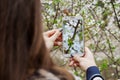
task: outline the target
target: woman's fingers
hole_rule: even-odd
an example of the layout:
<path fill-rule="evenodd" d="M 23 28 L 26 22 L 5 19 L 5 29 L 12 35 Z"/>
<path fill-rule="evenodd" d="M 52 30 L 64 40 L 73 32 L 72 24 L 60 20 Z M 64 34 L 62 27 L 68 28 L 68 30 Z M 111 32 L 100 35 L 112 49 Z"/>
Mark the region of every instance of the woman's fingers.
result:
<path fill-rule="evenodd" d="M 62 44 L 62 42 L 54 42 L 54 46 L 61 46 Z"/>
<path fill-rule="evenodd" d="M 45 35 L 49 37 L 53 35 L 56 31 L 56 29 L 51 30 L 46 32 L 44 32 L 44 36 Z"/>
<path fill-rule="evenodd" d="M 74 67 L 80 67 L 80 66 L 79 62 L 75 60 L 72 58 L 70 58 L 70 61 L 69 66 Z"/>
<path fill-rule="evenodd" d="M 71 61 L 69 64 L 69 66 L 74 67 L 80 67 L 79 63 L 74 61 Z"/>
<path fill-rule="evenodd" d="M 84 57 L 80 57 L 79 55 L 74 55 L 73 58 L 74 60 L 80 63 L 80 62 L 84 60 Z"/>
<path fill-rule="evenodd" d="M 70 61 L 69 66 L 73 66 L 74 62 L 75 61 Z"/>
<path fill-rule="evenodd" d="M 51 40 L 55 41 L 61 34 L 62 33 L 58 30 L 56 30 L 56 32 L 51 36 Z"/>
<path fill-rule="evenodd" d="M 85 58 L 87 58 L 94 59 L 93 54 L 89 49 L 90 48 L 85 47 Z"/>
<path fill-rule="evenodd" d="M 62 35 L 61 33 L 59 37 L 58 35 L 58 38 L 54 41 L 58 41 L 62 42 Z"/>

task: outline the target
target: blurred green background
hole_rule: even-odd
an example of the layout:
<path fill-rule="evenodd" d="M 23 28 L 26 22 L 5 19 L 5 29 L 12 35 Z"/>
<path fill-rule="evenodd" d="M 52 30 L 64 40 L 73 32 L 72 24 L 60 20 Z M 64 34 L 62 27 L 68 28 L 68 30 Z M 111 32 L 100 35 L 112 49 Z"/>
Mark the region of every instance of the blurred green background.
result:
<path fill-rule="evenodd" d="M 79 16 L 79 15 L 83 17 L 85 30 L 84 32 L 85 38 L 85 45 L 88 46 L 93 53 L 95 57 L 96 62 L 101 72 L 101 73 L 105 80 L 116 80 L 120 79 L 120 0 L 41 0 L 42 4 L 42 8 L 44 25 L 45 32 L 46 30 L 50 30 L 56 28 L 61 28 L 62 26 L 62 18 L 66 16 Z M 67 69 L 75 75 L 77 76 L 75 77 L 82 79 L 80 80 L 85 80 L 85 73 L 81 70 L 68 67 L 68 59 L 66 58 L 64 58 L 62 51 L 62 47 L 54 47 L 54 48 L 51 52 L 51 57 L 53 57 L 54 62 L 58 64 L 59 66 L 67 68 Z"/>

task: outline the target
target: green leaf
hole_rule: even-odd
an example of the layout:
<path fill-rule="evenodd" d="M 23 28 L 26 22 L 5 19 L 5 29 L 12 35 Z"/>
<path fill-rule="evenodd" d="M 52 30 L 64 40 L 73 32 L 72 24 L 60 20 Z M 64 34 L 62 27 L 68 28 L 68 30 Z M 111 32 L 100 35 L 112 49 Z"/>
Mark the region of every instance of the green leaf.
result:
<path fill-rule="evenodd" d="M 104 3 L 102 1 L 98 1 L 96 5 L 97 6 L 104 7 Z"/>
<path fill-rule="evenodd" d="M 108 61 L 107 60 L 103 60 L 101 66 L 100 67 L 102 71 L 108 68 Z"/>
<path fill-rule="evenodd" d="M 56 4 L 60 2 L 62 0 L 53 0 L 53 3 Z"/>
<path fill-rule="evenodd" d="M 75 71 L 74 73 L 77 77 L 79 75 L 78 71 Z"/>
<path fill-rule="evenodd" d="M 54 20 L 54 24 L 57 24 L 57 20 Z"/>
<path fill-rule="evenodd" d="M 84 40 L 83 39 L 83 33 L 81 32 L 80 31 L 79 36 L 80 41 Z"/>
<path fill-rule="evenodd" d="M 104 10 L 102 14 L 103 16 L 103 20 L 106 20 L 108 16 L 109 13 L 111 13 L 107 10 L 105 10 L 105 12 Z"/>
<path fill-rule="evenodd" d="M 68 39 L 68 44 L 70 47 L 73 43 L 74 42 L 70 39 Z"/>
<path fill-rule="evenodd" d="M 107 44 L 110 44 L 110 40 L 108 38 L 107 40 Z"/>
<path fill-rule="evenodd" d="M 94 50 L 95 49 L 95 45 L 94 44 L 90 44 L 89 47 Z"/>
<path fill-rule="evenodd" d="M 120 4 L 118 3 L 116 3 L 114 4 L 115 8 L 120 7 Z"/>

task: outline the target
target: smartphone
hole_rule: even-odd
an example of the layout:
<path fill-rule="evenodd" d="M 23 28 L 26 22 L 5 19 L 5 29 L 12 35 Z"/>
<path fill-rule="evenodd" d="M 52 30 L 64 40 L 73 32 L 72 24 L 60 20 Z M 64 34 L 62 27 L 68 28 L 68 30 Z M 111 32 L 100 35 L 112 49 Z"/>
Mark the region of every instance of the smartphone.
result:
<path fill-rule="evenodd" d="M 63 42 L 63 53 L 65 57 L 71 57 L 75 55 L 76 54 L 80 55 L 78 56 L 83 56 L 84 54 L 84 46 L 85 48 L 84 41 L 84 31 L 83 20 L 81 16 L 67 16 L 69 17 L 64 17 L 63 20 L 63 28 L 62 32 Z"/>

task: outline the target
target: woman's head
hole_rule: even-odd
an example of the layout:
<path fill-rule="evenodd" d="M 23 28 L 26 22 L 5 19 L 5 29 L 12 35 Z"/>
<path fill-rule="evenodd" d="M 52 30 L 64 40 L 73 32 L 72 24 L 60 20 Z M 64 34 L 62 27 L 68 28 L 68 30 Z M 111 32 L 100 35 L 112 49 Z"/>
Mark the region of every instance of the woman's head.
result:
<path fill-rule="evenodd" d="M 0 0 L 0 80 L 19 80 L 23 79 L 24 76 L 25 78 L 25 74 L 29 73 L 28 71 L 44 67 L 45 69 L 45 66 L 44 65 L 48 63 L 51 64 L 50 60 L 47 58 L 49 58 L 46 52 L 46 50 L 43 39 L 42 34 L 41 15 L 40 9 L 41 5 L 40 4 L 40 0 Z M 44 60 L 45 59 L 47 60 Z M 46 67 L 47 69 L 47 66 Z"/>
<path fill-rule="evenodd" d="M 65 71 L 61 69 L 60 69 L 53 64 L 48 53 L 47 52 L 44 42 L 42 34 L 42 30 L 41 11 L 41 7 L 40 0 L 0 0 L 0 80 L 25 80 L 26 78 L 27 77 L 35 71 L 40 68 L 45 69 L 54 73 L 57 75 L 65 75 L 63 76 L 69 79 L 67 80 L 73 80 L 73 78 L 69 77 L 70 75 Z M 57 71 L 57 74 L 56 73 Z"/>

